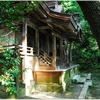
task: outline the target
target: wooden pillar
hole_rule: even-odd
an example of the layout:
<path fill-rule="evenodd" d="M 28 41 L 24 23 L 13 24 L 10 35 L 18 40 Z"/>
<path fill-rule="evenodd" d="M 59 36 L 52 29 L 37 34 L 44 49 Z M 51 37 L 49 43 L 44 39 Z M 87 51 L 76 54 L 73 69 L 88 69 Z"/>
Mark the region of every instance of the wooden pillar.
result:
<path fill-rule="evenodd" d="M 39 55 L 39 33 L 37 29 L 36 32 L 35 38 L 36 50 L 36 54 Z"/>
<path fill-rule="evenodd" d="M 67 41 L 67 47 L 66 54 L 67 58 L 66 56 L 67 60 L 67 62 L 66 66 L 69 67 L 70 66 L 69 61 L 69 45 Z"/>
<path fill-rule="evenodd" d="M 25 70 L 26 68 L 26 70 L 23 74 L 23 78 L 25 85 L 25 92 L 26 90 L 25 95 L 29 94 L 28 93 L 28 87 L 29 81 L 27 77 L 28 76 L 27 72 L 27 66 L 28 68 L 27 63 L 27 18 L 25 18 L 23 22 L 23 26 L 22 39 L 22 44 L 24 52 L 24 55 L 22 63 L 22 71 L 24 69 Z"/>
<path fill-rule="evenodd" d="M 49 55 L 49 36 L 47 34 L 46 39 L 46 46 L 47 50 L 46 50 Z"/>
<path fill-rule="evenodd" d="M 70 67 L 72 64 L 72 43 L 70 43 Z"/>
<path fill-rule="evenodd" d="M 56 68 L 56 36 L 54 32 L 52 30 L 52 66 Z"/>
<path fill-rule="evenodd" d="M 26 17 L 23 21 L 23 25 L 22 38 L 22 45 L 25 51 L 26 51 L 27 43 L 27 19 Z"/>
<path fill-rule="evenodd" d="M 60 41 L 60 56 L 63 60 L 63 38 L 61 36 Z"/>
<path fill-rule="evenodd" d="M 22 70 L 26 68 L 26 59 L 27 47 L 27 18 L 24 18 L 23 22 L 23 26 L 22 37 L 22 44 L 25 56 L 24 57 L 22 61 Z M 23 73 L 22 78 L 25 82 L 25 73 Z"/>

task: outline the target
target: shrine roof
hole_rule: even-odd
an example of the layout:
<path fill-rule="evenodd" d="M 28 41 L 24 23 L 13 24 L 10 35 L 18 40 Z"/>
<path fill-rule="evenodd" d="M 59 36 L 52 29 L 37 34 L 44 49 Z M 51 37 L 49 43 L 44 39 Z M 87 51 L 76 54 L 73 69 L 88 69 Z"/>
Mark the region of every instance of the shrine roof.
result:
<path fill-rule="evenodd" d="M 82 29 L 80 24 L 78 20 L 79 18 L 79 14 L 75 13 L 77 14 L 65 14 L 63 11 L 62 5 L 57 4 L 55 1 L 52 1 L 44 2 L 42 0 L 37 10 L 33 12 L 33 14 L 37 20 L 41 21 L 41 22 L 45 23 L 49 26 L 53 28 L 55 27 L 63 33 L 61 34 L 64 34 L 69 41 L 77 41 L 82 42 L 83 40 L 82 33 Z"/>

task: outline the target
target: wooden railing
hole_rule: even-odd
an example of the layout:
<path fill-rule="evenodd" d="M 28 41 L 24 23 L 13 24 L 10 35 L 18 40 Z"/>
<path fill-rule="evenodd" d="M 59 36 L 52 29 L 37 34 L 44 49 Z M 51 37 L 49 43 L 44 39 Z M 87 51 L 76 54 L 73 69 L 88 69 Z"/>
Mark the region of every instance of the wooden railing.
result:
<path fill-rule="evenodd" d="M 31 47 L 24 48 L 22 45 L 18 45 L 18 51 L 20 55 L 33 55 L 33 48 Z"/>
<path fill-rule="evenodd" d="M 8 46 L 4 46 L 0 47 L 0 53 L 4 52 L 6 48 L 8 48 L 15 49 L 16 47 L 16 45 L 6 45 Z"/>
<path fill-rule="evenodd" d="M 49 56 L 45 51 L 41 50 L 40 51 L 39 56 L 40 60 L 44 61 L 42 62 L 49 66 L 53 65 L 52 64 L 52 57 Z"/>
<path fill-rule="evenodd" d="M 25 48 L 21 45 L 6 45 L 8 46 L 4 46 L 0 48 L 0 52 L 4 52 L 4 50 L 6 47 L 9 48 L 17 50 L 19 52 L 20 56 L 29 55 L 30 55 L 30 56 L 35 54 L 35 49 L 34 51 L 32 47 L 29 47 Z"/>
<path fill-rule="evenodd" d="M 36 52 L 34 51 L 36 50 L 31 47 L 24 48 L 22 45 L 6 45 L 8 46 L 4 46 L 0 48 L 0 52 L 4 52 L 4 49 L 7 47 L 18 51 L 20 55 L 20 57 L 22 57 L 26 55 L 28 56 L 32 56 L 35 55 Z M 45 51 L 41 50 L 39 52 L 39 56 L 38 56 L 40 60 L 48 66 L 51 66 L 52 64 L 52 57 L 49 56 Z"/>

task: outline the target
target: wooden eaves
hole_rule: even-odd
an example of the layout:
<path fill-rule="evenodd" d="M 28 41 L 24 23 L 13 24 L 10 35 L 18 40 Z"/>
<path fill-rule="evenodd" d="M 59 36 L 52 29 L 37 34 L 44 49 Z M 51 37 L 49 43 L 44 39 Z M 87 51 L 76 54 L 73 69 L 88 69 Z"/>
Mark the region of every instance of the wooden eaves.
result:
<path fill-rule="evenodd" d="M 70 41 L 82 42 L 83 40 L 82 31 L 81 27 L 77 21 L 78 20 L 75 20 L 76 15 L 75 14 L 69 15 L 71 14 L 67 14 L 56 12 L 52 10 L 50 10 L 50 9 L 46 3 L 41 1 L 42 2 L 39 6 L 39 8 L 35 11 L 32 12 L 32 13 L 36 19 L 42 22 L 43 23 L 47 24 L 48 26 L 51 25 L 52 27 L 56 27 L 61 31 L 62 31 L 63 34 L 66 35 L 67 39 Z"/>

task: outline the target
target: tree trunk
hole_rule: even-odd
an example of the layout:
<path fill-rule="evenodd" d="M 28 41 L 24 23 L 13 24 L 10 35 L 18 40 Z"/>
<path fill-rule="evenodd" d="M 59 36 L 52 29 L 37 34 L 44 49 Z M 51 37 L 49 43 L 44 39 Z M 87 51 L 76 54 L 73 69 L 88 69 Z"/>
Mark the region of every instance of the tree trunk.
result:
<path fill-rule="evenodd" d="M 81 8 L 85 17 L 88 22 L 95 37 L 98 45 L 100 50 L 100 2 L 98 1 L 77 1 Z"/>

